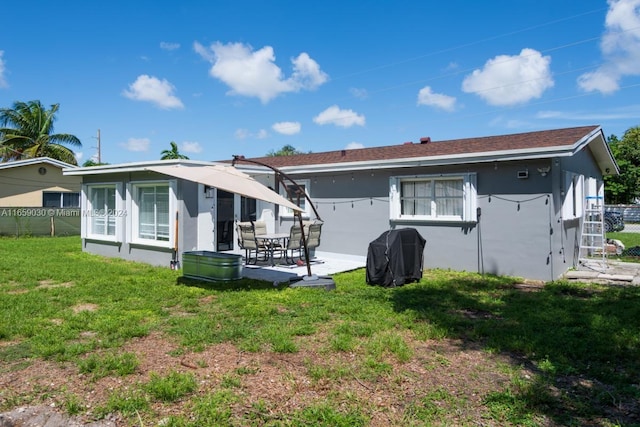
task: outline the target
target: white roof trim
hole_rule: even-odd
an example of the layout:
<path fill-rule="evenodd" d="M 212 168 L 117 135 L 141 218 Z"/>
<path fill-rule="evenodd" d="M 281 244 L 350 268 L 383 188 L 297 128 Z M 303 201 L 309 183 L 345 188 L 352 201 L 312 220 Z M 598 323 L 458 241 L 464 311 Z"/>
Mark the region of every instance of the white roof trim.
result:
<path fill-rule="evenodd" d="M 37 157 L 23 160 L 19 160 L 2 163 L 0 163 L 0 169 L 6 169 L 25 166 L 44 163 L 61 168 L 62 169 L 68 168 L 72 168 L 77 169 L 78 167 L 74 165 L 55 159 L 47 157 Z"/>

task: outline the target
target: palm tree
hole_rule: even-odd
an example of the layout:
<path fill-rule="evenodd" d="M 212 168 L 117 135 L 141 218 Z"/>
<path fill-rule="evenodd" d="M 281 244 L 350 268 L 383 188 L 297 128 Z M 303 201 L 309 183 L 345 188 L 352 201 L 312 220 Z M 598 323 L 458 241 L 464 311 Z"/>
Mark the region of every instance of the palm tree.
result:
<path fill-rule="evenodd" d="M 53 104 L 49 110 L 43 107 L 40 101 L 18 102 L 13 103 L 13 108 L 0 108 L 0 160 L 4 162 L 26 158 L 40 157 L 44 156 L 63 161 L 70 164 L 77 165 L 77 161 L 73 150 L 65 146 L 82 147 L 81 141 L 75 136 L 70 134 L 53 134 L 56 115 L 60 104 Z"/>
<path fill-rule="evenodd" d="M 163 150 L 161 152 L 161 160 L 178 159 L 183 159 L 188 160 L 189 158 L 187 156 L 180 153 L 177 144 L 173 141 L 170 142 L 171 149 Z"/>

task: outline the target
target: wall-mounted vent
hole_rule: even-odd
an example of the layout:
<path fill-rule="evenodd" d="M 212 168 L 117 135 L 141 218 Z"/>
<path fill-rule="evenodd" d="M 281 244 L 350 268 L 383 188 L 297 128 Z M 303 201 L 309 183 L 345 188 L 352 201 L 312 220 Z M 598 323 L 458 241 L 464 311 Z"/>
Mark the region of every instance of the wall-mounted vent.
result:
<path fill-rule="evenodd" d="M 528 170 L 517 171 L 517 178 L 520 179 L 526 179 L 529 177 L 529 173 Z"/>

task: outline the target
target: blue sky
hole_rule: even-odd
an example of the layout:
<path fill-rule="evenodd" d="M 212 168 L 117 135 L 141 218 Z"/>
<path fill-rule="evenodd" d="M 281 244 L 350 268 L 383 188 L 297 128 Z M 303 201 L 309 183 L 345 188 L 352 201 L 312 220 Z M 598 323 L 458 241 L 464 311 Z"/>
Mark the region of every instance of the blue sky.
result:
<path fill-rule="evenodd" d="M 44 105 L 60 104 L 55 132 L 76 134 L 84 144 L 78 152 L 80 163 L 96 155 L 98 128 L 101 136 L 101 161 L 111 163 L 154 160 L 175 140 L 183 153 L 196 160 L 230 160 L 234 154 L 261 156 L 290 144 L 305 153 L 399 144 L 430 136 L 434 141 L 587 125 L 602 125 L 605 135 L 622 136 L 627 129 L 640 125 L 640 0 L 504 0 L 473 2 L 467 0 L 429 1 L 188 1 L 37 1 L 8 3 L 2 7 L 4 19 L 0 29 L 0 107 L 11 107 L 14 101 L 40 100 Z"/>

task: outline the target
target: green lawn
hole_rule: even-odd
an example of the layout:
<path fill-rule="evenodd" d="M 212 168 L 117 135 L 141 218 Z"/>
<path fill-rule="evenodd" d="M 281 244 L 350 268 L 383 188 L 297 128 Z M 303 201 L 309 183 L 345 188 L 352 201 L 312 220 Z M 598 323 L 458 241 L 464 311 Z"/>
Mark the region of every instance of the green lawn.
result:
<path fill-rule="evenodd" d="M 622 261 L 631 262 L 640 262 L 640 250 L 636 249 L 640 246 L 640 233 L 624 232 L 611 232 L 606 235 L 607 238 L 620 240 L 625 246 L 625 251 L 619 256 L 613 257 Z M 613 256 L 609 256 L 610 258 Z"/>
<path fill-rule="evenodd" d="M 220 284 L 181 279 L 178 271 L 82 253 L 79 237 L 0 239 L 0 411 L 40 403 L 89 420 L 116 414 L 123 425 L 208 426 L 329 426 L 380 425 L 403 426 L 445 425 L 538 426 L 592 425 L 605 426 L 640 425 L 640 289 L 557 282 L 542 285 L 510 278 L 440 270 L 426 271 L 421 282 L 390 289 L 365 285 L 365 270 L 335 275 L 336 291 L 286 287 L 246 280 Z"/>

